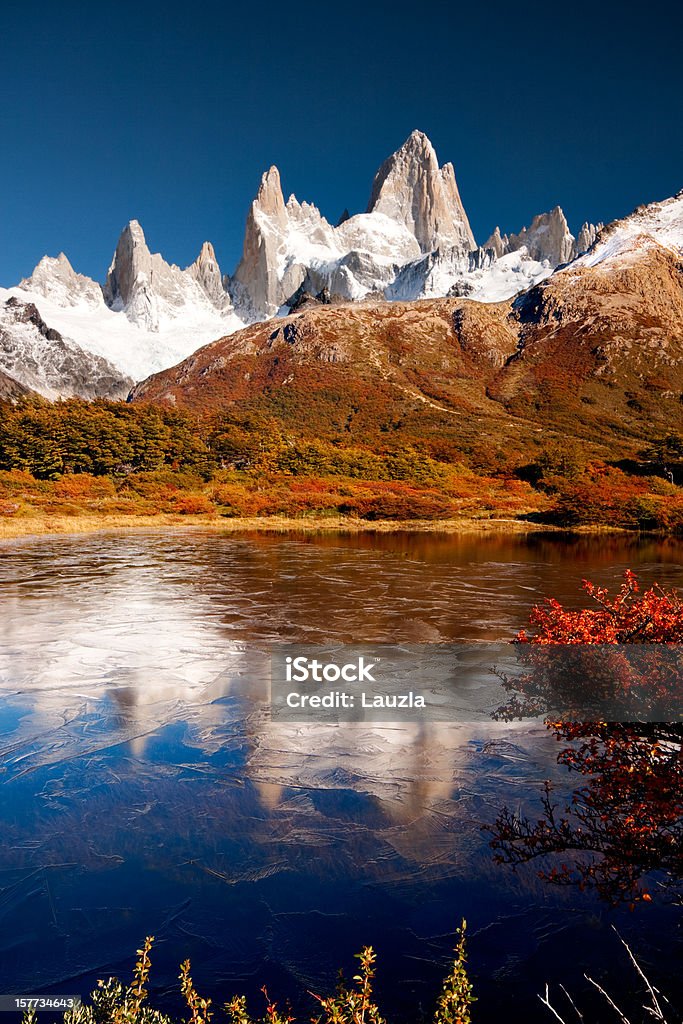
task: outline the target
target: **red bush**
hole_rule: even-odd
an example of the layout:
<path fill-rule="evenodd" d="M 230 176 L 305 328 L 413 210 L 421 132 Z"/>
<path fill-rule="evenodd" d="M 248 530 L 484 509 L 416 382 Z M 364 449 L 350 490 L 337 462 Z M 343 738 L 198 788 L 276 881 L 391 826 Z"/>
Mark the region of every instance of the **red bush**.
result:
<path fill-rule="evenodd" d="M 646 671 L 635 677 L 616 663 L 615 686 L 641 688 L 633 695 L 642 702 L 645 720 L 649 704 L 662 696 L 658 691 L 664 686 L 670 702 L 671 721 L 546 721 L 558 740 L 566 742 L 557 760 L 584 780 L 562 807 L 554 798 L 551 783 L 545 783 L 542 818 L 531 821 L 504 807 L 494 826 L 492 845 L 499 862 L 514 865 L 548 857 L 551 865 L 540 870 L 540 877 L 559 883 L 593 887 L 608 900 L 651 901 L 645 877 L 652 872 L 660 873 L 659 891 L 678 891 L 683 875 L 683 709 L 680 697 L 683 675 L 678 645 L 683 641 L 683 605 L 677 593 L 652 586 L 641 595 L 635 574 L 627 572 L 618 596 L 611 598 L 606 589 L 586 582 L 585 589 L 598 606 L 571 611 L 552 599 L 533 609 L 530 618 L 533 636 L 522 630 L 515 639 L 524 647 L 540 651 L 561 645 L 579 649 L 586 645 L 604 645 L 618 656 L 620 646 L 638 644 L 644 650 Z M 541 660 L 530 672 L 507 687 L 516 691 L 504 711 L 537 713 L 557 682 L 550 670 L 554 662 Z M 655 657 L 657 646 L 667 645 L 666 656 Z M 595 679 L 578 680 L 589 688 Z"/>

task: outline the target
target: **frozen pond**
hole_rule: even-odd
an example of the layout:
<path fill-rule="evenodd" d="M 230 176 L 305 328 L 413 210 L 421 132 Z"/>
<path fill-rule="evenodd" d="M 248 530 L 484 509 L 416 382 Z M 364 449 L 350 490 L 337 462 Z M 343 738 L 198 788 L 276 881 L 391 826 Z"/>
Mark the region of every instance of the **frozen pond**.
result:
<path fill-rule="evenodd" d="M 305 1021 L 314 1010 L 304 993 L 332 988 L 339 965 L 351 972 L 352 954 L 371 942 L 379 954 L 378 988 L 386 1010 L 407 1021 L 421 1007 L 430 1016 L 457 923 L 469 919 L 471 969 L 478 984 L 477 1020 L 509 1019 L 546 1019 L 535 996 L 549 979 L 578 987 L 583 969 L 618 978 L 623 963 L 610 925 L 615 922 L 646 962 L 655 962 L 665 985 L 680 958 L 672 912 L 652 906 L 629 912 L 608 910 L 586 894 L 556 889 L 493 864 L 481 827 L 504 805 L 532 807 L 541 782 L 554 772 L 555 744 L 542 727 L 481 724 L 286 725 L 269 721 L 265 654 L 272 642 L 431 642 L 509 639 L 525 622 L 530 606 L 547 594 L 578 604 L 582 576 L 614 585 L 626 566 L 648 579 L 683 586 L 680 543 L 535 535 L 528 538 L 410 534 L 343 536 L 222 536 L 198 533 L 147 534 L 30 539 L 0 545 L 0 993 L 89 992 L 99 977 L 129 974 L 133 953 L 146 933 L 157 937 L 151 988 L 171 1007 L 179 961 L 189 955 L 199 991 L 218 1000 L 243 991 L 254 997 L 265 981 L 272 996 L 291 999 Z"/>

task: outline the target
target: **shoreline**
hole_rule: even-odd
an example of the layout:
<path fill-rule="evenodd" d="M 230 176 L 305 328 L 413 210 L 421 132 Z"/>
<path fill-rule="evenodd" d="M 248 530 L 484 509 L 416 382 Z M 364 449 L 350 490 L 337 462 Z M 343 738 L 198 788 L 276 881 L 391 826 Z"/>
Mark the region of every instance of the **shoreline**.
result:
<path fill-rule="evenodd" d="M 34 516 L 0 519 L 0 541 L 36 537 L 74 535 L 113 531 L 159 532 L 206 531 L 223 534 L 252 532 L 271 533 L 383 533 L 406 532 L 437 533 L 567 533 L 578 534 L 633 533 L 620 528 L 600 525 L 592 526 L 564 527 L 500 517 L 484 519 L 467 518 L 436 520 L 365 520 L 341 516 L 320 516 L 301 518 L 282 516 L 225 518 L 207 515 L 191 516 L 167 513 L 159 513 L 152 516 L 129 515 L 81 516 Z"/>

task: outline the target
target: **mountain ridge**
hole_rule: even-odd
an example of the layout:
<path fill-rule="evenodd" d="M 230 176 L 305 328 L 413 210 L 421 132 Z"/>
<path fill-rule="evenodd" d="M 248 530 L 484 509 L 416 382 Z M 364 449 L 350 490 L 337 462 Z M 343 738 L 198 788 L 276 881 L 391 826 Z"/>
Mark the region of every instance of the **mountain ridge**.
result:
<path fill-rule="evenodd" d="M 483 246 L 476 245 L 450 162 L 440 166 L 432 143 L 417 130 L 381 166 L 373 180 L 366 212 L 343 216 L 332 226 L 314 205 L 291 196 L 285 201 L 279 170 L 274 166 L 264 173 L 247 217 L 243 254 L 233 275 L 222 273 L 212 244 L 205 240 L 195 261 L 183 270 L 149 249 L 140 223 L 131 220 L 121 234 L 104 284 L 76 272 L 65 255 L 42 258 L 29 278 L 10 289 L 0 289 L 2 302 L 12 297 L 34 305 L 49 328 L 93 358 L 106 360 L 121 377 L 140 381 L 182 360 L 202 345 L 252 324 L 283 314 L 305 301 L 350 302 L 382 300 L 403 302 L 445 297 L 467 297 L 485 303 L 504 301 L 531 288 L 569 264 L 593 252 L 611 236 L 612 226 L 586 224 L 573 236 L 560 206 L 536 217 L 516 234 L 503 234 L 497 227 Z M 636 216 L 645 217 L 640 227 L 647 237 L 661 237 L 675 198 L 642 209 L 665 208 L 660 216 L 635 212 L 617 223 L 632 238 Z M 18 332 L 12 349 L 10 323 L 6 323 L 4 354 L 0 351 L 0 370 L 21 376 L 23 338 Z M 47 370 L 53 356 L 46 347 L 33 372 L 20 382 L 50 397 L 56 392 Z M 672 238 L 683 248 L 683 228 L 673 216 Z"/>

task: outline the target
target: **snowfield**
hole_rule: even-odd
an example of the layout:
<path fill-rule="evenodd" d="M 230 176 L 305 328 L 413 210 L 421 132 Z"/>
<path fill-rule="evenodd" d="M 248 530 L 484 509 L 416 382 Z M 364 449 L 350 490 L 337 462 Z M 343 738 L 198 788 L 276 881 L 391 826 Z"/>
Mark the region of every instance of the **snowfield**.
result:
<path fill-rule="evenodd" d="M 34 303 L 45 322 L 60 333 L 66 341 L 73 342 L 86 352 L 102 357 L 134 381 L 142 380 L 151 374 L 175 365 L 204 344 L 234 332 L 244 326 L 243 321 L 232 312 L 225 315 L 187 306 L 176 318 L 166 317 L 161 319 L 158 332 L 130 320 L 124 311 L 112 311 L 101 298 L 99 305 L 93 305 L 86 298 L 69 306 L 39 293 L 16 287 L 7 289 L 0 288 L 0 304 L 13 296 L 22 302 Z M 38 390 L 35 375 L 32 383 L 25 383 Z"/>

